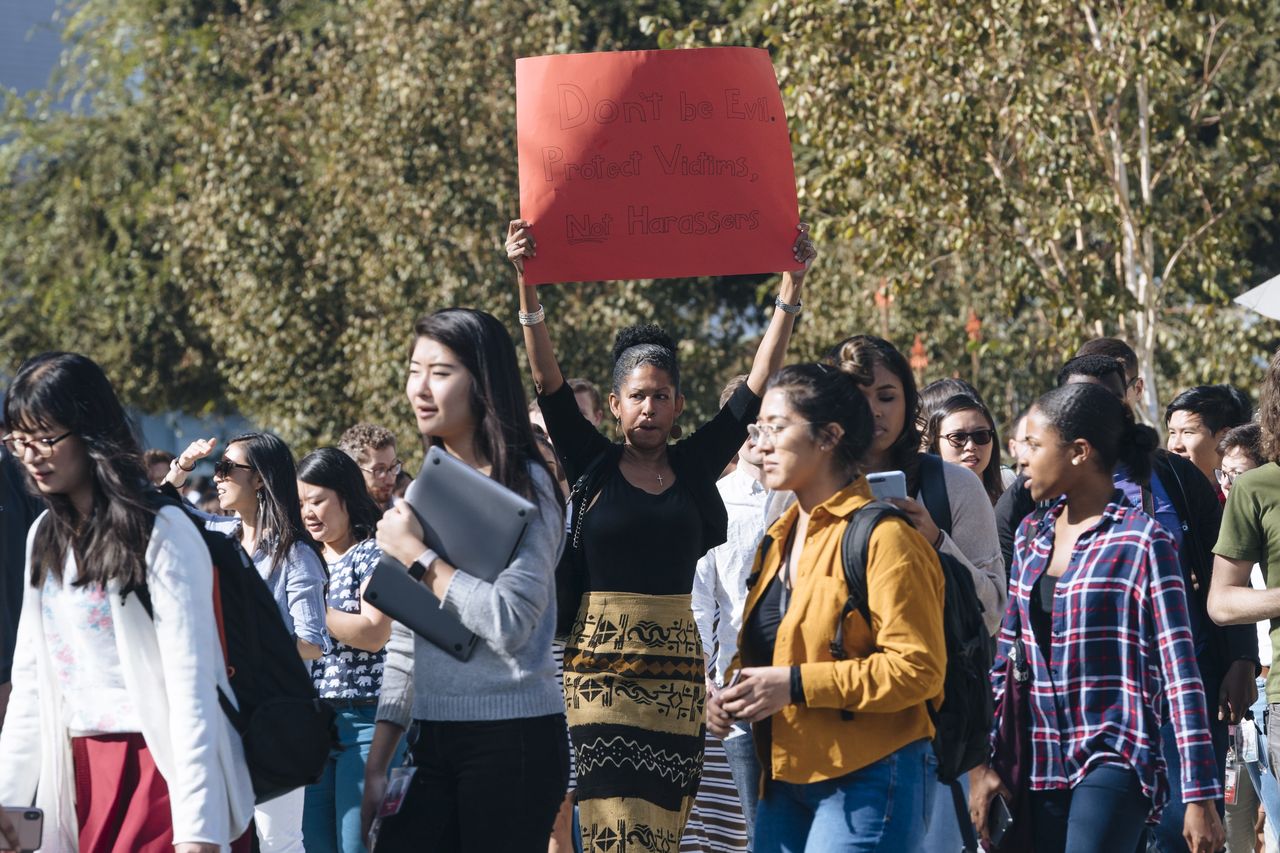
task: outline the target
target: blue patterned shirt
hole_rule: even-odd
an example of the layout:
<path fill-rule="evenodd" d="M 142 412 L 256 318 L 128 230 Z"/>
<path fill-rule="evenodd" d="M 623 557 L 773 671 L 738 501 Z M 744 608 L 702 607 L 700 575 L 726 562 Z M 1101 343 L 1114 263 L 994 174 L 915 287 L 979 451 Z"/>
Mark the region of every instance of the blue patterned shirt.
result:
<path fill-rule="evenodd" d="M 323 699 L 377 699 L 381 686 L 385 649 L 370 653 L 341 643 L 332 638 L 333 651 L 310 663 L 314 686 Z M 361 609 L 361 588 L 377 566 L 382 554 L 373 538 L 358 543 L 329 565 L 329 583 L 327 603 L 330 608 L 349 613 L 359 613 Z"/>
<path fill-rule="evenodd" d="M 1009 598 L 991 679 L 997 704 L 1004 696 L 1006 662 L 1013 642 L 1020 639 L 1030 671 L 1031 789 L 1056 790 L 1073 788 L 1096 766 L 1116 763 L 1134 768 L 1156 815 L 1169 797 L 1166 762 L 1161 753 L 1160 729 L 1168 707 L 1179 748 L 1184 802 L 1220 799 L 1222 792 L 1208 726 L 1208 711 L 1189 624 L 1186 591 L 1173 539 L 1157 522 L 1116 495 L 1096 524 L 1080 535 L 1057 587 L 1053 605 L 1050 659 L 1046 660 L 1031 625 L 1032 591 L 1048 567 L 1054 546 L 1054 523 L 1066 505 L 1060 499 L 1041 520 L 1028 516 L 1017 535 Z"/>

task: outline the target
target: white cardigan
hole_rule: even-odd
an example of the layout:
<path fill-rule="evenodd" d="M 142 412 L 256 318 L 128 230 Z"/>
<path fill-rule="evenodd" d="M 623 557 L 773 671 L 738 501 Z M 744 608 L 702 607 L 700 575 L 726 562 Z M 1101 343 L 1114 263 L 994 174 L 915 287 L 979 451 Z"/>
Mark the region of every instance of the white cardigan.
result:
<path fill-rule="evenodd" d="M 135 699 L 142 734 L 170 794 L 174 843 L 197 842 L 220 844 L 224 849 L 247 828 L 253 813 L 254 797 L 240 738 L 219 706 L 216 687 L 232 697 L 212 608 L 212 564 L 199 533 L 178 507 L 163 507 L 157 516 L 146 558 L 154 621 L 133 594 L 122 602 L 118 585 L 109 586 L 112 617 L 125 688 Z M 60 696 L 43 625 L 42 590 L 26 583 L 15 653 L 12 698 L 0 739 L 0 805 L 17 806 L 32 804 L 45 810 L 44 852 L 76 853 L 78 845 L 74 776 L 69 735 L 64 725 Z M 27 544 L 28 568 L 34 535 L 43 515 L 32 525 Z M 73 556 L 68 556 L 69 572 L 74 570 Z"/>

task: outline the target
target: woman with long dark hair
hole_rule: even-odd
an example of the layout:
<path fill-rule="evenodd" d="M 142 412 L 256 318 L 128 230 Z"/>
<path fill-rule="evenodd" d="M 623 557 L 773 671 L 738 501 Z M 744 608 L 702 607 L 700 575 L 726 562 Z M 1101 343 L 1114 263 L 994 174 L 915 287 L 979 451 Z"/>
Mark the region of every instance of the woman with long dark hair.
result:
<path fill-rule="evenodd" d="M 840 547 L 847 527 L 874 498 L 859 466 L 874 438 L 872 413 L 852 376 L 825 365 L 803 364 L 786 367 L 770 378 L 758 421 L 750 430 L 761 457 L 764 484 L 772 490 L 794 492 L 797 501 L 771 526 L 756 560 L 745 608 L 738 656 L 731 666 L 741 675 L 736 684 L 711 694 L 707 716 L 712 732 L 724 738 L 736 721 L 752 722 L 766 781 L 758 807 L 754 851 L 918 850 L 934 788 L 933 725 L 927 703 L 942 694 L 945 664 L 942 612 L 944 580 L 938 557 L 922 536 L 900 517 L 883 518 L 871 531 L 865 577 L 869 620 L 857 611 L 844 620 L 842 656 L 833 655 L 832 641 L 849 597 Z"/>
<path fill-rule="evenodd" d="M 33 525 L 28 538 L 26 586 L 15 654 L 12 699 L 0 738 L 0 804 L 44 809 L 44 850 L 67 853 L 76 849 L 125 853 L 215 853 L 243 835 L 251 817 L 254 797 L 239 737 L 219 705 L 218 690 L 231 695 L 213 609 L 213 565 L 199 531 L 177 506 L 153 507 L 137 441 L 108 379 L 94 362 L 76 353 L 47 353 L 26 361 L 5 396 L 6 442 L 50 507 Z M 133 592 L 144 585 L 149 593 L 153 617 Z M 6 826 L 0 826 L 0 848 L 17 847 Z"/>
<path fill-rule="evenodd" d="M 247 433 L 229 440 L 221 459 L 213 466 L 219 506 L 234 516 L 204 516 L 206 528 L 226 534 L 240 543 L 272 592 L 287 630 L 295 636 L 299 653 L 304 660 L 314 660 L 331 651 L 331 642 L 325 626 L 324 588 L 327 577 L 317 547 L 302 525 L 295 463 L 288 444 L 272 433 Z M 300 853 L 303 849 L 302 826 L 305 790 L 301 788 L 257 806 L 254 824 L 263 849 L 272 853 Z M 197 460 L 213 452 L 215 440 L 195 440 L 175 461 L 166 480 L 179 488 Z"/>
<path fill-rule="evenodd" d="M 793 249 L 797 271 L 783 273 L 779 295 L 747 380 L 713 418 L 680 443 L 671 444 L 684 404 L 675 343 L 660 328 L 651 325 L 626 328 L 616 335 L 609 407 L 618 424 L 621 443 L 610 443 L 583 414 L 559 366 L 535 288 L 524 284 L 523 263 L 536 249 L 529 222 L 510 222 L 506 249 L 517 272 L 526 349 L 549 434 L 572 483 L 588 473 L 576 510 L 570 544 L 584 594 L 568 605 L 577 609 L 566 647 L 565 688 L 578 774 L 578 799 L 584 848 L 599 849 L 620 836 L 646 850 L 671 850 L 679 844 L 701 777 L 704 740 L 705 664 L 690 598 L 698 558 L 727 539 L 728 515 L 715 483 L 744 441 L 770 374 L 781 366 L 800 305 L 804 271 L 817 253 L 802 224 Z"/>
<path fill-rule="evenodd" d="M 298 465 L 298 487 L 303 525 L 320 547 L 328 573 L 326 621 L 333 649 L 309 665 L 316 690 L 337 712 L 338 744 L 320 780 L 306 789 L 303 825 L 305 848 L 312 853 L 360 853 L 364 848 L 359 821 L 365 765 L 373 738 L 386 646 L 391 630 L 391 619 L 361 598 L 382 555 L 373 537 L 382 511 L 369 494 L 359 466 L 349 455 L 335 447 L 323 447 L 305 456 Z"/>
<path fill-rule="evenodd" d="M 564 538 L 562 506 L 553 480 L 533 435 L 511 336 L 492 315 L 468 309 L 445 309 L 416 323 L 405 390 L 424 444 L 439 447 L 534 503 L 537 508 L 509 566 L 490 582 L 465 572 L 428 548 L 414 514 L 402 505 L 389 511 L 378 525 L 377 542 L 383 551 L 405 565 L 480 640 L 469 661 L 461 662 L 423 638 L 415 636 L 412 712 L 420 730 L 412 751 L 416 768 L 400 811 L 382 822 L 376 847 L 381 851 L 545 851 L 568 781 L 569 759 L 563 697 L 551 651 L 555 622 L 555 568 Z M 384 779 L 390 752 L 387 743 L 403 728 L 381 713 L 366 778 Z M 384 697 L 384 705 L 408 704 L 403 697 Z"/>
<path fill-rule="evenodd" d="M 978 398 L 966 394 L 951 396 L 931 411 L 925 420 L 923 443 L 925 451 L 938 456 L 945 461 L 965 467 L 974 472 L 981 480 L 993 507 L 1004 490 L 1003 476 L 1000 461 L 998 431 L 993 417 L 985 405 Z"/>
<path fill-rule="evenodd" d="M 971 773 L 970 809 L 973 822 L 986 835 L 990 804 L 995 794 L 1029 796 L 1029 833 L 1041 853 L 1138 850 L 1146 828 L 1170 797 L 1160 730 L 1167 713 L 1175 729 L 1185 812 L 1182 835 L 1193 853 L 1218 851 L 1226 840 L 1214 802 L 1222 796 L 1203 686 L 1197 666 L 1185 585 L 1173 538 L 1161 525 L 1118 493 L 1112 476 L 1119 463 L 1141 482 L 1149 477 L 1158 437 L 1149 427 L 1138 425 L 1122 399 L 1099 385 L 1077 382 L 1042 395 L 1027 417 L 1025 451 L 1027 481 L 1033 500 L 1054 502 L 1046 514 L 1027 517 L 1017 533 L 1009 599 L 992 676 L 997 707 L 1016 689 L 1029 712 L 1029 732 L 996 732 L 996 742 L 1015 737 L 1025 744 L 1026 779 L 1004 779 L 986 766 Z M 1016 646 L 1027 680 L 1012 684 L 1005 671 Z"/>

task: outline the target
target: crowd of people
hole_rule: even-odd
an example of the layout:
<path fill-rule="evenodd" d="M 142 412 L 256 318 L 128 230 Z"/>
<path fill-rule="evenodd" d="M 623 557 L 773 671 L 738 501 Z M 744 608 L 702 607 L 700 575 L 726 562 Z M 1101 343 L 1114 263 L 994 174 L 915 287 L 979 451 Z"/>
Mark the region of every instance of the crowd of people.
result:
<path fill-rule="evenodd" d="M 677 343 L 653 324 L 619 331 L 607 390 L 563 374 L 536 288 L 524 285 L 523 262 L 537 252 L 531 224 L 510 222 L 505 250 L 517 274 L 520 331 L 537 397 L 529 403 L 509 327 L 488 313 L 453 307 L 424 316 L 410 331 L 404 391 L 424 448 L 437 447 L 524 498 L 534 509 L 509 565 L 489 581 L 437 552 L 403 496 L 410 483 L 390 424 L 362 423 L 302 457 L 271 431 L 196 440 L 179 453 L 142 449 L 107 375 L 85 355 L 46 352 L 23 363 L 4 396 L 0 502 L 0 850 L 20 849 L 20 823 L 39 810 L 45 851 L 579 851 L 672 853 L 683 848 L 711 761 L 726 761 L 743 848 L 760 852 L 895 851 L 1275 851 L 1280 738 L 1273 712 L 1280 700 L 1267 621 L 1280 611 L 1280 364 L 1279 354 L 1260 382 L 1257 418 L 1248 395 L 1228 385 L 1196 386 L 1172 397 L 1161 435 L 1134 418 L 1143 385 L 1135 352 L 1119 339 L 1096 338 L 1065 358 L 1056 383 L 1011 425 L 1007 449 L 980 390 L 957 378 L 919 387 L 904 355 L 889 341 L 861 333 L 833 343 L 822 361 L 786 364 L 814 246 L 802 224 L 750 372 L 728 379 L 713 418 L 687 423 Z M 289 642 L 281 657 L 309 673 L 315 700 L 333 710 L 333 751 L 312 784 L 257 798 L 235 702 L 210 536 L 226 537 L 266 586 Z M 478 640 L 464 660 L 366 601 L 370 580 L 380 571 L 404 571 Z M 959 614 L 976 627 L 968 649 L 991 667 L 969 687 L 989 701 L 959 725 L 979 733 L 977 753 L 955 766 Z"/>

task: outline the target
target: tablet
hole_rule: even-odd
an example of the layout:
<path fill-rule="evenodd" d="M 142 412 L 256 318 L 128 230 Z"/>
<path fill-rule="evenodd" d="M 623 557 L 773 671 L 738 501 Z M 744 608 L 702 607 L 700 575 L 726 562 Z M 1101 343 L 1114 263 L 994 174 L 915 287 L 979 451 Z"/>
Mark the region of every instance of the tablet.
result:
<path fill-rule="evenodd" d="M 418 477 L 411 483 L 404 499 L 422 524 L 426 544 L 453 567 L 491 583 L 511 563 L 536 509 L 535 505 L 438 447 L 431 447 Z M 442 608 L 441 602 L 426 585 L 409 576 L 406 567 L 384 553 L 363 595 L 365 600 L 459 660 L 469 659 L 478 639 L 455 616 Z"/>

